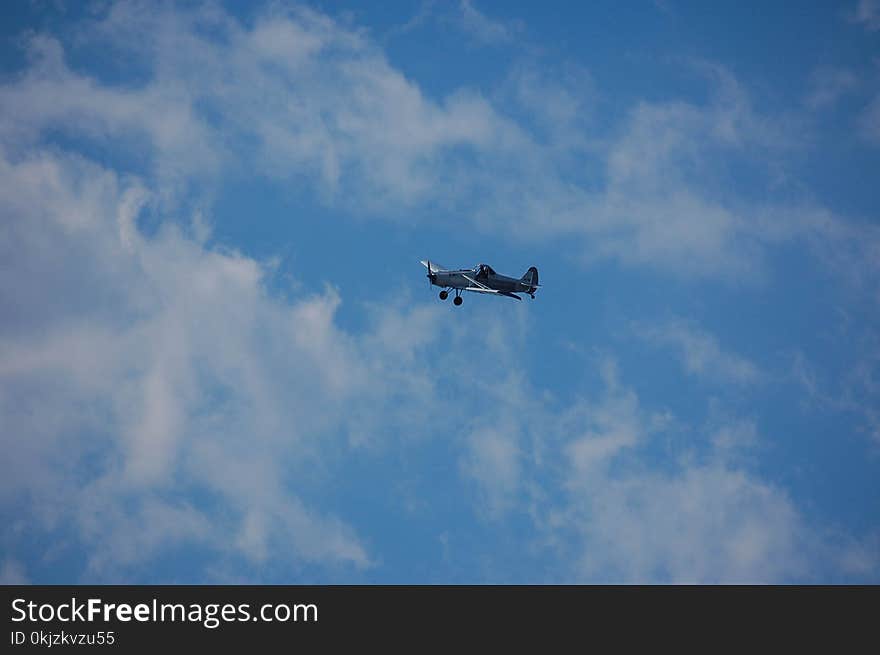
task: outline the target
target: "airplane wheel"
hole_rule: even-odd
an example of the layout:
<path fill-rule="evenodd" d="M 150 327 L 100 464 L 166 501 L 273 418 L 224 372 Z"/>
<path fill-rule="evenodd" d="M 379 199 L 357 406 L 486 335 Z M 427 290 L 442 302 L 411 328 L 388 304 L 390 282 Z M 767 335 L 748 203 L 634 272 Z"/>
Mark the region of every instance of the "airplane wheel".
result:
<path fill-rule="evenodd" d="M 453 303 L 457 306 L 462 304 L 463 300 L 460 296 L 456 296 L 458 297 L 455 297 Z"/>
<path fill-rule="evenodd" d="M 446 300 L 448 296 L 448 292 L 446 290 L 442 290 L 439 294 L 440 299 L 442 300 Z"/>

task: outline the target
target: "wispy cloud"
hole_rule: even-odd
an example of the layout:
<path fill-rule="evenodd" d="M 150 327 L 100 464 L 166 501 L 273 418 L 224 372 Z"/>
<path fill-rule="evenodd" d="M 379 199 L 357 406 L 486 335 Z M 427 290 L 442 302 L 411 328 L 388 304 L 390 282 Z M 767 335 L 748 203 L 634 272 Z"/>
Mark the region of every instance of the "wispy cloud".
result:
<path fill-rule="evenodd" d="M 523 28 L 521 23 L 513 21 L 506 22 L 492 19 L 477 9 L 471 0 L 460 0 L 459 8 L 460 12 L 460 24 L 467 33 L 479 41 L 488 44 L 498 44 L 510 42 Z"/>
<path fill-rule="evenodd" d="M 625 583 L 649 579 L 657 582 L 690 583 L 788 581 L 808 578 L 819 559 L 834 570 L 843 570 L 849 549 L 825 541 L 820 531 L 809 525 L 783 490 L 768 484 L 737 463 L 737 451 L 754 445 L 754 425 L 745 422 L 721 423 L 708 427 L 706 434 L 712 451 L 704 458 L 683 457 L 664 472 L 648 467 L 644 452 L 683 428 L 680 422 L 645 410 L 638 395 L 619 381 L 612 362 L 606 362 L 604 395 L 594 401 L 584 400 L 559 419 L 559 437 L 566 445 L 560 467 L 566 492 L 565 502 L 539 508 L 535 513 L 536 525 L 550 547 L 576 553 L 567 574 L 580 581 Z M 871 570 L 879 564 L 874 557 L 869 565 Z"/>
<path fill-rule="evenodd" d="M 462 456 L 461 465 L 463 474 L 477 483 L 485 497 L 483 506 L 487 509 L 489 516 L 496 517 L 501 515 L 514 504 L 521 480 L 521 455 L 518 443 L 518 430 L 515 424 L 493 428 L 486 428 L 475 431 L 467 437 L 466 454 Z"/>
<path fill-rule="evenodd" d="M 868 31 L 875 31 L 880 30 L 880 2 L 877 0 L 857 0 L 859 1 L 850 15 L 850 20 L 860 24 Z"/>
<path fill-rule="evenodd" d="M 816 110 L 830 108 L 842 97 L 856 89 L 859 85 L 859 77 L 853 72 L 846 69 L 830 67 L 821 67 L 814 71 L 811 77 L 809 94 L 806 100 L 807 105 L 811 108 Z"/>
<path fill-rule="evenodd" d="M 680 358 L 683 369 L 691 375 L 713 379 L 720 382 L 738 384 L 750 384 L 760 381 L 761 373 L 757 365 L 742 356 L 723 350 L 715 336 L 693 325 L 681 320 L 673 320 L 653 325 L 640 324 L 635 327 L 636 334 L 651 343 L 675 349 Z"/>
<path fill-rule="evenodd" d="M 0 569 L 0 584 L 5 585 L 22 585 L 29 584 L 29 580 L 21 563 L 11 558 L 5 558 Z"/>

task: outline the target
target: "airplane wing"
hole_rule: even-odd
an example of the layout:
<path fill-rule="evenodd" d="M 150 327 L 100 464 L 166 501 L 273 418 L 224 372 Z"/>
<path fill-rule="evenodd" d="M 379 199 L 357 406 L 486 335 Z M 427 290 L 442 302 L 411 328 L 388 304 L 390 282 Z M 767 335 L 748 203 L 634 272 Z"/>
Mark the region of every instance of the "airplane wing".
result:
<path fill-rule="evenodd" d="M 462 273 L 461 275 L 467 280 L 474 285 L 485 292 L 497 293 L 497 290 L 492 289 L 487 286 L 482 284 L 476 280 L 469 276 Z"/>
<path fill-rule="evenodd" d="M 521 300 L 519 296 L 510 292 L 496 290 L 480 283 L 469 276 L 462 274 L 463 277 L 475 286 L 470 286 L 463 289 L 467 291 L 498 295 L 509 297 L 514 299 Z"/>
<path fill-rule="evenodd" d="M 462 290 L 473 292 L 496 295 L 506 296 L 517 300 L 521 300 L 520 296 L 517 295 L 511 292 L 501 291 L 492 289 L 488 289 L 484 287 L 466 287 Z"/>

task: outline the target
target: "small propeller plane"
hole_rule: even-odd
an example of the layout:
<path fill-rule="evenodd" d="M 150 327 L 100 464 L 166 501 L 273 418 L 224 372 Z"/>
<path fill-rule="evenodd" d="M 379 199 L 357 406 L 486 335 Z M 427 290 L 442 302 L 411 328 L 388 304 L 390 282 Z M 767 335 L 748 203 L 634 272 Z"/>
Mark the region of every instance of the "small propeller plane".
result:
<path fill-rule="evenodd" d="M 533 266 L 519 279 L 498 274 L 489 266 L 485 264 L 480 264 L 471 269 L 450 270 L 428 260 L 422 260 L 421 264 L 427 268 L 427 275 L 430 285 L 435 285 L 442 288 L 439 294 L 441 300 L 447 299 L 450 289 L 455 291 L 454 305 L 462 305 L 461 291 L 465 291 L 503 296 L 515 299 L 522 300 L 516 293 L 527 293 L 533 300 L 535 292 L 539 288 L 537 268 Z"/>

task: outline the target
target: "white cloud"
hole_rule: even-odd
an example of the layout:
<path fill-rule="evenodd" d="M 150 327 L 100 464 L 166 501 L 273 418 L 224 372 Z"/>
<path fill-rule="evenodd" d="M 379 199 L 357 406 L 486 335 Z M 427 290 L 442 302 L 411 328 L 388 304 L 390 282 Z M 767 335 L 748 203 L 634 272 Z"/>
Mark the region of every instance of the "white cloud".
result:
<path fill-rule="evenodd" d="M 461 461 L 462 470 L 465 475 L 477 482 L 485 496 L 484 504 L 490 516 L 498 517 L 512 506 L 520 483 L 522 454 L 517 444 L 517 428 L 511 425 L 494 428 L 485 428 L 477 430 L 467 437 L 466 452 Z"/>
<path fill-rule="evenodd" d="M 880 29 L 880 2 L 877 0 L 859 0 L 855 8 L 850 17 L 853 22 L 859 23 L 867 30 L 872 32 Z"/>
<path fill-rule="evenodd" d="M 568 430 L 575 430 L 566 447 L 566 453 L 569 464 L 576 478 L 592 477 L 605 474 L 608 464 L 621 453 L 636 446 L 646 428 L 638 407 L 638 401 L 634 393 L 620 387 L 616 362 L 606 357 L 601 364 L 602 377 L 606 388 L 605 396 L 600 404 L 575 404 L 564 418 Z"/>
<path fill-rule="evenodd" d="M 685 371 L 689 374 L 716 380 L 720 382 L 738 384 L 752 384 L 760 380 L 762 374 L 756 364 L 737 354 L 724 351 L 714 336 L 695 326 L 681 320 L 674 320 L 653 325 L 638 325 L 635 329 L 637 335 L 649 342 L 672 347 L 678 351 Z"/>
<path fill-rule="evenodd" d="M 859 81 L 858 77 L 851 71 L 844 69 L 829 67 L 820 67 L 812 73 L 810 83 L 811 89 L 806 101 L 808 107 L 815 110 L 831 108 L 841 97 L 857 88 Z"/>
<path fill-rule="evenodd" d="M 880 566 L 877 556 L 866 556 L 868 543 L 845 543 L 806 523 L 802 514 L 783 490 L 767 483 L 736 462 L 741 451 L 752 448 L 757 437 L 753 421 L 716 421 L 707 429 L 710 452 L 699 457 L 685 449 L 660 468 L 650 454 L 675 442 L 671 434 L 682 429 L 682 424 L 665 415 L 645 412 L 636 393 L 620 384 L 611 362 L 605 362 L 605 392 L 598 402 L 581 401 L 566 414 L 548 422 L 548 429 L 562 445 L 560 458 L 552 468 L 558 471 L 566 493 L 564 502 L 539 505 L 534 512 L 536 527 L 549 548 L 570 557 L 571 566 L 562 576 L 563 580 L 596 583 L 642 583 L 646 581 L 674 583 L 768 583 L 821 578 L 816 566 L 843 573 L 857 567 L 860 575 L 868 575 Z"/>
<path fill-rule="evenodd" d="M 122 178 L 82 159 L 43 151 L 16 162 L 4 157 L 6 248 L 15 253 L 19 325 L 4 323 L 0 347 L 0 412 L 5 428 L 0 503 L 28 507 L 30 534 L 72 529 L 90 553 L 85 580 L 129 580 L 143 567 L 176 547 L 195 546 L 210 566 L 234 555 L 258 566 L 266 561 L 368 567 L 377 559 L 359 534 L 330 508 L 309 507 L 298 491 L 299 483 L 315 485 L 309 469 L 329 466 L 329 451 L 370 446 L 379 431 L 404 436 L 429 424 L 437 434 L 461 428 L 434 406 L 432 390 L 443 385 L 484 389 L 474 404 L 483 410 L 461 442 L 461 474 L 476 483 L 476 513 L 498 521 L 511 511 L 527 511 L 538 531 L 536 543 L 564 544 L 566 574 L 589 581 L 787 581 L 808 575 L 814 552 L 802 554 L 800 544 L 821 542 L 784 493 L 731 463 L 726 442 L 747 448 L 754 429 L 747 422 L 713 427 L 718 456 L 658 471 L 641 457 L 669 424 L 668 415 L 644 410 L 637 395 L 623 385 L 613 359 L 601 362 L 604 393 L 559 407 L 533 390 L 515 363 L 529 330 L 491 314 L 474 316 L 481 339 L 474 349 L 472 324 L 444 332 L 450 365 L 436 370 L 425 357 L 434 340 L 435 307 L 383 308 L 362 335 L 345 332 L 334 321 L 341 298 L 334 290 L 285 302 L 264 290 L 268 267 L 237 253 L 205 246 L 169 224 L 148 238 L 137 229 L 136 216 L 153 202 L 151 192 L 135 178 Z M 754 372 L 697 331 L 672 329 L 696 370 L 748 379 Z M 874 562 L 858 544 L 847 550 L 846 566 L 871 572 Z M 17 273 L 34 261 L 52 262 L 57 274 L 29 276 Z M 3 286 L 5 305 L 13 292 Z"/>
<path fill-rule="evenodd" d="M 342 299 L 333 288 L 288 302 L 266 292 L 270 266 L 221 247 L 209 247 L 167 220 L 149 238 L 138 229 L 139 216 L 160 206 L 144 180 L 116 174 L 78 156 L 37 149 L 19 160 L 1 153 L 5 266 L 0 301 L 18 310 L 0 325 L 0 417 L 5 427 L 0 504 L 28 508 L 27 534 L 54 534 L 71 528 L 89 554 L 85 580 L 124 581 L 176 547 L 197 547 L 207 562 L 236 556 L 253 563 L 370 566 L 374 561 L 361 536 L 330 508 L 310 507 L 298 490 L 321 484 L 311 471 L 333 465 L 331 453 L 415 435 L 448 426 L 432 401 L 437 374 L 425 359 L 425 348 L 435 342 L 438 307 L 419 305 L 407 308 L 384 305 L 370 316 L 367 329 L 354 335 L 339 328 L 334 317 Z M 499 332 L 497 315 L 480 334 L 482 358 L 463 353 L 459 368 L 442 368 L 455 381 L 459 370 L 472 370 L 476 383 L 515 402 L 505 391 L 501 357 L 512 347 L 510 330 Z M 474 451 L 482 464 L 493 464 L 501 496 L 515 492 L 518 465 L 501 441 L 489 441 Z M 464 327 L 443 332 L 451 349 L 475 341 L 472 332 Z M 204 234 L 204 216 L 197 213 L 192 234 Z"/>
<path fill-rule="evenodd" d="M 801 351 L 795 351 L 792 356 L 789 379 L 807 394 L 803 405 L 812 411 L 839 412 L 857 417 L 857 432 L 863 433 L 876 444 L 880 444 L 880 413 L 876 408 L 880 399 L 880 344 L 873 330 L 860 328 L 857 324 L 850 325 L 851 318 L 844 315 L 843 325 L 838 327 L 835 338 L 854 344 L 854 356 L 842 365 L 844 372 L 833 375 L 823 375 L 820 368 Z"/>
<path fill-rule="evenodd" d="M 115 4 L 104 21 L 85 30 L 83 37 L 146 60 L 153 75 L 139 87 L 107 85 L 67 67 L 60 42 L 45 36 L 32 37 L 28 48 L 34 62 L 22 78 L 0 89 L 0 98 L 6 108 L 0 129 L 7 141 L 30 144 L 48 127 L 149 155 L 153 171 L 161 183 L 173 191 L 179 180 L 210 182 L 230 167 L 257 166 L 263 174 L 286 180 L 317 180 L 331 198 L 342 182 L 360 189 L 357 198 L 372 207 L 414 202 L 429 193 L 436 166 L 448 150 L 504 140 L 505 124 L 479 96 L 460 91 L 436 103 L 425 98 L 418 87 L 390 66 L 376 46 L 325 17 L 305 9 L 261 15 L 250 30 L 210 6 L 188 10 L 147 8 L 135 2 Z M 205 36 L 206 26 L 216 31 L 215 38 Z"/>
<path fill-rule="evenodd" d="M 25 585 L 30 583 L 22 564 L 16 560 L 11 558 L 5 558 L 0 569 L 0 585 Z"/>
<path fill-rule="evenodd" d="M 498 46 L 511 44 L 515 38 L 524 33 L 524 23 L 519 20 L 500 20 L 491 18 L 477 8 L 471 0 L 459 0 L 458 4 L 438 2 L 434 0 L 423 0 L 414 16 L 403 24 L 389 31 L 390 36 L 408 33 L 423 27 L 430 22 L 435 22 L 444 29 L 453 28 L 460 31 L 476 44 L 487 46 Z"/>
<path fill-rule="evenodd" d="M 319 441 L 347 428 L 345 406 L 366 417 L 390 390 L 373 376 L 399 382 L 404 396 L 424 388 L 411 353 L 422 342 L 397 340 L 383 323 L 358 339 L 338 329 L 333 318 L 341 299 L 333 289 L 289 303 L 270 297 L 263 288 L 268 269 L 257 261 L 223 249 L 208 249 L 167 223 L 150 239 L 136 228 L 136 214 L 153 201 L 144 186 L 75 157 L 42 151 L 19 161 L 2 158 L 4 246 L 8 273 L 0 290 L 3 304 L 18 310 L 0 331 L 0 381 L 5 453 L 0 498 L 4 504 L 33 503 L 33 529 L 51 530 L 70 519 L 92 552 L 90 575 L 114 579 L 174 544 L 198 543 L 258 560 L 270 553 L 283 561 L 342 562 L 364 567 L 371 562 L 357 534 L 338 519 L 306 507 L 288 476 L 302 467 Z M 167 497 L 189 487 L 218 500 L 227 510 L 219 514 Z M 424 327 L 424 309 L 412 315 L 398 313 L 399 330 Z"/>
<path fill-rule="evenodd" d="M 589 70 L 569 64 L 557 72 L 532 62 L 514 67 L 496 104 L 520 107 L 523 111 L 523 123 L 534 133 L 536 141 L 541 141 L 560 158 L 570 153 L 584 154 L 598 151 L 602 137 L 593 133 L 592 128 L 600 95 Z"/>
<path fill-rule="evenodd" d="M 763 481 L 742 464 L 742 454 L 755 448 L 758 438 L 755 422 L 720 416 L 703 429 L 708 452 L 700 455 L 687 446 L 658 461 L 656 451 L 672 448 L 678 431 L 698 432 L 665 412 L 646 411 L 637 394 L 622 383 L 614 360 L 606 357 L 599 364 L 604 388 L 597 398 L 581 397 L 559 409 L 544 401 L 519 414 L 521 427 L 475 432 L 468 443 L 469 457 L 463 473 L 483 482 L 488 493 L 475 500 L 491 519 L 498 519 L 499 508 L 527 510 L 535 529 L 535 539 L 520 546 L 557 556 L 556 575 L 565 582 L 611 583 L 656 582 L 688 583 L 779 582 L 813 579 L 817 565 L 843 574 L 858 566 L 858 575 L 870 575 L 879 565 L 876 557 L 866 556 L 867 544 L 852 543 L 844 548 L 807 522 L 784 490 Z"/>
<path fill-rule="evenodd" d="M 718 427 L 711 437 L 713 447 L 718 450 L 727 453 L 738 450 L 751 447 L 757 442 L 757 429 L 754 420 L 740 420 Z"/>
<path fill-rule="evenodd" d="M 102 47 L 122 61 L 134 61 L 140 84 L 113 85 L 67 65 L 62 43 L 44 34 L 30 38 L 31 63 L 22 75 L 0 86 L 0 134 L 8 148 L 30 148 L 50 130 L 124 152 L 117 164 L 148 178 L 161 203 L 180 197 L 181 185 L 207 195 L 227 178 L 248 171 L 308 190 L 327 203 L 386 220 L 417 220 L 441 212 L 451 226 L 493 231 L 514 221 L 522 227 L 512 237 L 576 243 L 585 259 L 609 258 L 675 273 L 745 280 L 760 277 L 767 249 L 778 243 L 824 236 L 823 230 L 853 227 L 832 214 L 822 224 L 789 218 L 784 208 L 746 201 L 731 192 L 727 168 L 718 163 L 733 158 L 765 178 L 784 177 L 785 156 L 801 139 L 796 121 L 766 116 L 755 110 L 748 92 L 724 67 L 697 62 L 685 66 L 705 79 L 710 91 L 707 103 L 637 102 L 609 128 L 590 122 L 592 104 L 598 95 L 586 70 L 557 74 L 536 66 L 526 67 L 498 98 L 465 88 L 434 99 L 389 63 L 381 49 L 362 31 L 305 8 L 269 9 L 246 26 L 212 4 L 183 9 L 123 1 L 79 28 L 70 47 Z M 511 27 L 487 20 L 471 3 L 460 6 L 474 30 L 488 34 L 509 34 Z"/>
<path fill-rule="evenodd" d="M 470 0 L 460 0 L 459 8 L 460 12 L 460 23 L 464 31 L 479 41 L 488 44 L 501 44 L 510 42 L 522 29 L 522 25 L 518 22 L 505 22 L 491 19 L 477 9 Z"/>
<path fill-rule="evenodd" d="M 146 153 L 154 158 L 156 172 L 166 183 L 197 170 L 207 173 L 216 172 L 222 153 L 221 140 L 196 116 L 193 106 L 195 99 L 182 87 L 180 79 L 171 84 L 154 83 L 137 90 L 107 86 L 91 78 L 71 71 L 65 63 L 61 43 L 47 36 L 33 36 L 27 46 L 33 63 L 22 78 L 0 88 L 0 94 L 5 110 L 0 120 L 0 135 L 7 146 L 26 147 L 39 140 L 46 129 L 57 129 L 68 136 L 126 147 L 132 153 Z"/>
<path fill-rule="evenodd" d="M 804 530 L 797 512 L 783 493 L 762 483 L 743 472 L 719 466 L 693 466 L 676 475 L 651 474 L 620 479 L 605 479 L 588 487 L 578 499 L 582 503 L 579 528 L 584 541 L 578 570 L 587 579 L 628 583 L 643 580 L 689 583 L 779 582 L 796 579 L 807 572 L 807 561 L 801 553 Z"/>
<path fill-rule="evenodd" d="M 371 207 L 405 204 L 423 199 L 436 188 L 468 195 L 472 170 L 457 170 L 455 160 L 438 160 L 439 148 L 469 143 L 494 158 L 507 122 L 479 97 L 464 95 L 450 96 L 444 109 L 425 99 L 417 87 L 391 68 L 378 51 L 335 26 L 322 24 L 317 32 L 324 49 L 312 47 L 305 66 L 297 58 L 294 64 L 254 49 L 255 35 L 228 21 L 223 22 L 231 46 L 223 48 L 191 33 L 199 15 L 176 12 L 163 16 L 157 32 L 170 31 L 178 43 L 176 48 L 157 50 L 157 76 L 141 90 L 107 88 L 70 71 L 63 63 L 59 44 L 44 37 L 33 40 L 38 62 L 26 76 L 0 94 L 9 111 L 3 127 L 6 134 L 31 139 L 43 128 L 60 126 L 100 138 L 118 138 L 121 130 L 137 134 L 146 130 L 157 152 L 156 165 L 160 171 L 172 169 L 167 177 L 176 178 L 182 165 L 190 175 L 203 176 L 209 159 L 215 168 L 224 154 L 213 147 L 203 158 L 178 157 L 176 139 L 163 139 L 168 115 L 185 117 L 175 122 L 186 135 L 202 135 L 198 143 L 223 144 L 231 137 L 222 138 L 203 120 L 194 120 L 191 108 L 197 103 L 210 107 L 227 134 L 238 135 L 237 157 L 250 154 L 271 175 L 301 174 L 320 180 L 331 198 L 342 183 L 359 204 Z M 297 20 L 285 16 L 266 19 L 254 31 L 303 32 Z M 540 187 L 551 184 L 550 192 L 523 199 L 527 207 L 540 205 L 560 187 L 545 175 L 539 175 Z M 119 18 L 120 8 L 109 19 L 115 28 L 134 28 L 128 23 L 143 16 Z M 191 139 L 179 145 L 188 153 L 200 152 Z M 559 223 L 550 204 L 547 224 L 551 229 Z M 152 99 L 164 100 L 163 110 L 157 112 Z M 451 176 L 450 184 L 438 184 L 438 176 Z M 535 147 L 522 139 L 516 149 Z M 335 56 L 322 58 L 322 52 L 332 49 Z M 493 222 L 498 208 L 488 207 Z M 49 102 L 50 96 L 62 98 L 62 102 Z"/>

